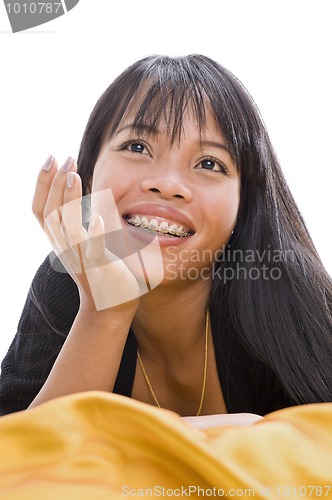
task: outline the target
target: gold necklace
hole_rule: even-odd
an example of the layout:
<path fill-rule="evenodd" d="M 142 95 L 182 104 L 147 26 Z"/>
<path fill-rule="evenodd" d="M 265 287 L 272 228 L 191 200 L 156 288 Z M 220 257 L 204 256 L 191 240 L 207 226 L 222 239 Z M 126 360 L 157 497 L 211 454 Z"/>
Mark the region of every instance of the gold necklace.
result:
<path fill-rule="evenodd" d="M 196 416 L 199 416 L 201 411 L 204 399 L 205 394 L 206 382 L 207 371 L 208 347 L 208 343 L 209 321 L 209 309 L 206 313 L 205 334 L 205 351 L 203 379 L 202 391 L 198 410 Z M 151 383 L 144 367 L 139 351 L 137 349 L 137 355 L 144 377 L 152 396 L 156 404 L 160 409 L 161 407 L 152 387 Z"/>

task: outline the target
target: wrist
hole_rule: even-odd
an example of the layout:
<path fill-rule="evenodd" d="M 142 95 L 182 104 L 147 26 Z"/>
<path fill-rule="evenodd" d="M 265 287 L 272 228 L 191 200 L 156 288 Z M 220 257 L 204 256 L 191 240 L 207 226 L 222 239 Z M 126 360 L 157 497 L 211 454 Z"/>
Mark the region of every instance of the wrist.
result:
<path fill-rule="evenodd" d="M 81 304 L 76 318 L 89 324 L 99 325 L 103 324 L 108 325 L 110 324 L 115 325 L 125 325 L 130 327 L 137 309 L 137 304 L 124 304 L 110 308 L 97 311 L 94 305 L 89 304 L 85 304 L 83 301 Z"/>

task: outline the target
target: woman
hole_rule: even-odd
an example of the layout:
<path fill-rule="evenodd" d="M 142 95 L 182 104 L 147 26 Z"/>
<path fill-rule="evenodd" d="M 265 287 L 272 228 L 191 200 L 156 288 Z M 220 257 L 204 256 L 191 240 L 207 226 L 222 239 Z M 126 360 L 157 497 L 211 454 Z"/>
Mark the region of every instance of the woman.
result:
<path fill-rule="evenodd" d="M 60 271 L 59 260 L 44 262 L 33 281 L 17 334 L 2 365 L 1 386 L 1 412 L 7 414 L 65 394 L 90 390 L 112 391 L 189 416 L 234 413 L 266 414 L 277 409 L 299 404 L 332 401 L 331 282 L 319 258 L 282 174 L 264 126 L 253 101 L 237 79 L 214 61 L 199 55 L 175 58 L 154 56 L 138 61 L 117 78 L 99 99 L 91 115 L 82 141 L 77 170 L 75 162 L 70 157 L 59 171 L 53 156 L 48 159 L 38 178 L 33 209 L 69 275 Z M 92 201 L 92 217 L 87 231 L 81 220 L 81 197 L 90 194 Z"/>

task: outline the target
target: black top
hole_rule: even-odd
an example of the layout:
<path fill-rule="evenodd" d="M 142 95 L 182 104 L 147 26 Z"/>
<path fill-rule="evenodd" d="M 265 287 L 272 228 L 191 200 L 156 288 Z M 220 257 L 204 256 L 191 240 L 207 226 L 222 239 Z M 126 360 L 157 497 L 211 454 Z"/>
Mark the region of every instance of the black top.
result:
<path fill-rule="evenodd" d="M 76 284 L 51 253 L 53 263 L 48 256 L 38 270 L 32 282 L 15 337 L 1 365 L 0 388 L 0 415 L 26 409 L 42 387 L 71 328 L 79 307 L 79 296 Z M 251 358 L 235 337 L 227 338 L 218 326 L 218 315 L 216 310 L 210 309 L 211 324 L 218 375 L 228 413 L 248 412 L 264 415 L 278 409 L 295 404 L 286 398 L 283 390 L 270 369 Z M 134 380 L 136 363 L 136 343 L 134 334 L 131 329 L 128 335 L 114 389 L 115 393 L 130 397 Z"/>

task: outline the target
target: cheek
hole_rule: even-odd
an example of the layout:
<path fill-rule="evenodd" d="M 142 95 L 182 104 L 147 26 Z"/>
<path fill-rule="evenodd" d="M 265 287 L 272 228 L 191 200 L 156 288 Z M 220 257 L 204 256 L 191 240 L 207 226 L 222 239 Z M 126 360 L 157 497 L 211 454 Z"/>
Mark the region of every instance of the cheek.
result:
<path fill-rule="evenodd" d="M 101 162 L 102 163 L 97 163 L 94 172 L 92 182 L 92 192 L 102 191 L 107 189 L 111 189 L 113 196 L 115 200 L 119 200 L 123 195 L 123 193 L 127 192 L 129 188 L 129 176 L 125 177 L 123 172 L 119 169 L 112 168 L 109 163 L 110 162 L 105 163 Z"/>
<path fill-rule="evenodd" d="M 220 235 L 227 235 L 233 230 L 236 223 L 240 199 L 239 184 L 234 182 L 234 185 L 226 186 L 222 192 L 210 197 L 209 206 L 210 210 L 209 211 L 210 223 Z M 208 213 L 206 216 L 208 221 Z"/>
<path fill-rule="evenodd" d="M 97 161 L 94 171 L 92 181 L 92 191 L 96 192 L 105 189 L 112 187 L 112 174 L 111 169 L 107 167 L 105 163 L 101 161 Z"/>
<path fill-rule="evenodd" d="M 118 213 L 117 206 L 120 194 L 118 188 L 117 183 L 114 182 L 115 172 L 109 167 L 109 163 L 98 160 L 95 167 L 92 180 L 92 188 L 91 207 L 92 213 L 99 213 L 103 219 L 106 233 L 113 231 L 116 229 L 122 229 L 121 221 Z"/>

